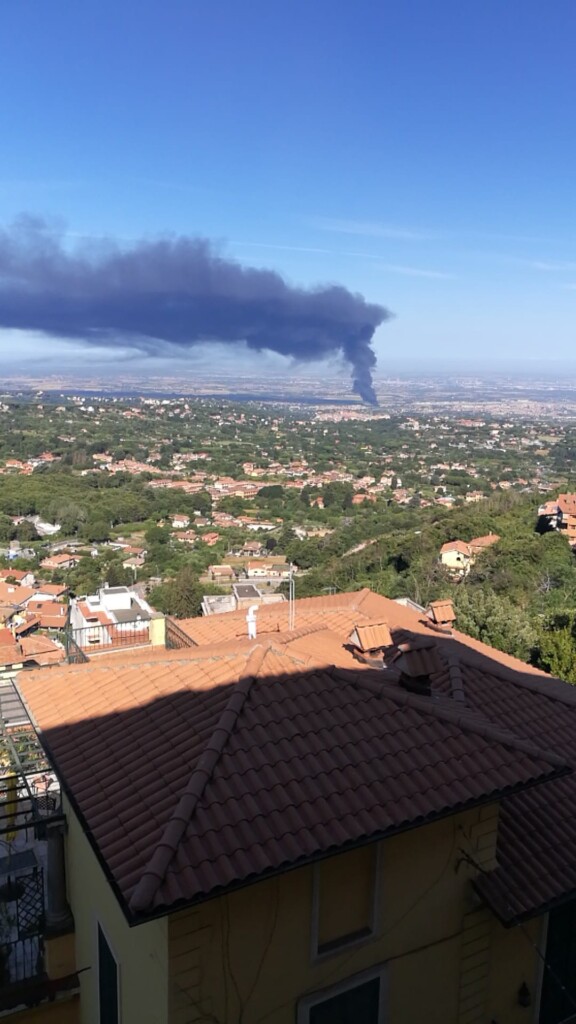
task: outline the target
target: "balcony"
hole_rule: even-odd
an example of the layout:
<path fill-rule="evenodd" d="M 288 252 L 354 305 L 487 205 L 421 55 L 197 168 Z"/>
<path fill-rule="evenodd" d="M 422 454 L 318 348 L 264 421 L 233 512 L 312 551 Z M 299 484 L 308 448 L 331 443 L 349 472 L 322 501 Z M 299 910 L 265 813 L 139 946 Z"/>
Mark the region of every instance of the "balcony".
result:
<path fill-rule="evenodd" d="M 107 653 L 127 647 L 146 646 L 151 643 L 150 634 L 150 620 L 142 619 L 135 619 L 130 621 L 104 623 L 90 623 L 83 627 L 69 627 L 65 633 L 64 642 L 69 662 L 81 661 L 98 652 Z"/>
<path fill-rule="evenodd" d="M 8 725 L 0 719 L 0 910 L 0 1017 L 25 1006 L 34 1006 L 47 999 L 53 1000 L 59 992 L 77 988 L 78 981 L 72 968 L 65 977 L 51 978 L 48 960 L 50 937 L 70 932 L 71 920 L 65 897 L 63 846 L 64 818 L 59 784 L 46 759 L 31 725 Z"/>

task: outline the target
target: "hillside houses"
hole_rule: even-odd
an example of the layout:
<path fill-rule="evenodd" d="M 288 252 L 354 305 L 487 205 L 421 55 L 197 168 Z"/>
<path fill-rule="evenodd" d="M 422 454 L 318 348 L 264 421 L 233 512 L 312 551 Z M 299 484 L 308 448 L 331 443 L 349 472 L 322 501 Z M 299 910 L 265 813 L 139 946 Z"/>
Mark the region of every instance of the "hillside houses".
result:
<path fill-rule="evenodd" d="M 439 558 L 441 563 L 451 576 L 460 578 L 468 574 L 477 556 L 500 540 L 498 534 L 490 534 L 475 538 L 468 543 L 457 539 L 449 541 L 441 546 Z"/>
<path fill-rule="evenodd" d="M 539 516 L 546 521 L 550 528 L 557 530 L 565 536 L 571 546 L 576 546 L 576 494 L 570 493 L 560 493 L 556 500 L 547 502 L 540 506 L 538 510 Z"/>

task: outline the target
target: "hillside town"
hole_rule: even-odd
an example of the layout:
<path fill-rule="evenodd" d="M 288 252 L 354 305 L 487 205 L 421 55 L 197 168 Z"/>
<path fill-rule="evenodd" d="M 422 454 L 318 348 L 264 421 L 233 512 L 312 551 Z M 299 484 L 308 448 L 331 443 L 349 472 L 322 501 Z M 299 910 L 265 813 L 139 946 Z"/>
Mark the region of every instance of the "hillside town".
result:
<path fill-rule="evenodd" d="M 546 812 L 570 858 L 563 822 L 572 812 L 573 734 L 565 723 L 576 684 L 576 492 L 571 489 L 572 427 L 560 420 L 408 414 L 181 399 L 45 397 L 4 400 L 0 476 L 0 830 L 8 852 L 0 862 L 0 883 L 9 907 L 0 935 L 0 1011 L 20 1022 L 32 1003 L 45 1024 L 80 1024 L 95 998 L 95 981 L 80 966 L 98 912 L 101 971 L 115 970 L 106 935 L 123 966 L 122 1012 L 129 1022 L 257 1021 L 250 1011 L 252 975 L 241 959 L 246 936 L 263 964 L 254 1012 L 291 1021 L 303 985 L 330 989 L 331 967 L 353 954 L 357 976 L 380 986 L 382 960 L 407 968 L 413 954 L 400 929 L 382 930 L 374 901 L 381 900 L 434 945 L 452 942 L 449 919 L 430 914 L 438 899 L 457 923 L 455 950 L 444 958 L 452 978 L 438 979 L 434 1020 L 480 1021 L 487 1005 L 494 1018 L 522 1024 L 541 958 L 524 935 L 558 934 L 573 870 L 543 843 L 531 854 L 545 882 L 535 885 L 516 844 L 526 843 L 525 799 L 536 816 Z M 424 1022 L 416 986 L 398 975 L 391 975 L 402 1005 Z M 273 1016 L 278 967 L 288 947 L 296 969 L 282 972 L 282 998 L 289 1010 Z M 153 948 L 161 958 L 149 981 L 135 982 Z M 243 979 L 228 1010 L 218 1001 L 236 973 Z M 311 928 L 311 967 L 294 959 Z M 267 776 L 273 802 L 249 783 Z M 440 774 L 425 801 L 419 780 Z M 552 1006 L 557 991 L 543 986 L 538 998 Z M 547 734 L 536 737 L 528 724 L 546 720 Z M 448 887 L 438 864 L 455 862 Z M 415 885 L 430 893 L 411 910 Z M 307 887 L 319 893 L 309 921 Z M 195 956 L 203 965 L 200 982 L 188 966 Z M 448 748 L 455 753 L 440 771 L 436 766 Z M 467 761 L 484 769 L 462 775 Z M 478 687 L 479 671 L 493 696 Z"/>

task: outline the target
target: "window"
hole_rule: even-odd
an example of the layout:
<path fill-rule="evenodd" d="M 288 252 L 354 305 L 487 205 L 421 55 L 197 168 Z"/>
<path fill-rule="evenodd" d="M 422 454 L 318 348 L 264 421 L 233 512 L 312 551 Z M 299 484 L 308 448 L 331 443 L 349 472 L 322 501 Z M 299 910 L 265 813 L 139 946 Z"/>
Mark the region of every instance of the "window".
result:
<path fill-rule="evenodd" d="M 325 859 L 314 867 L 314 879 L 312 923 L 312 957 L 317 958 L 333 953 L 348 945 L 369 939 L 375 933 L 377 912 L 378 850 L 376 843 Z"/>
<path fill-rule="evenodd" d="M 118 986 L 119 978 L 118 965 L 102 929 L 98 924 L 98 980 L 99 1002 L 99 1018 L 100 1024 L 119 1024 L 120 1019 L 119 1010 L 119 990 Z"/>
<path fill-rule="evenodd" d="M 302 999 L 298 1005 L 297 1024 L 361 1024 L 385 1024 L 384 989 L 384 968 L 380 967 L 359 974 L 344 982 Z"/>

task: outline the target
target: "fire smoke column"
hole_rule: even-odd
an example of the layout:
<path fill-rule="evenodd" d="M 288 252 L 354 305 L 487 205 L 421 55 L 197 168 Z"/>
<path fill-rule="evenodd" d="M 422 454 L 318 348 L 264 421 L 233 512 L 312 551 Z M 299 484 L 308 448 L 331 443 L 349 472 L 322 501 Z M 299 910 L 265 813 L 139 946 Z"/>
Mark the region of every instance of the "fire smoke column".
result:
<path fill-rule="evenodd" d="M 377 360 L 371 344 L 376 328 L 390 317 L 388 310 L 336 285 L 306 289 L 289 285 L 277 272 L 244 266 L 223 256 L 205 239 L 184 236 L 136 243 L 126 249 L 111 241 L 79 245 L 74 251 L 64 245 L 61 236 L 40 219 L 21 217 L 10 228 L 0 231 L 0 327 L 32 330 L 54 337 L 79 340 L 88 345 L 131 347 L 150 356 L 167 356 L 213 342 L 245 345 L 254 351 L 274 351 L 302 363 L 342 355 L 351 366 L 354 390 L 367 402 L 377 403 L 371 377 Z"/>

